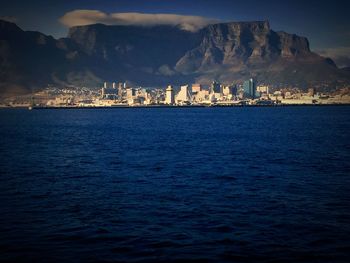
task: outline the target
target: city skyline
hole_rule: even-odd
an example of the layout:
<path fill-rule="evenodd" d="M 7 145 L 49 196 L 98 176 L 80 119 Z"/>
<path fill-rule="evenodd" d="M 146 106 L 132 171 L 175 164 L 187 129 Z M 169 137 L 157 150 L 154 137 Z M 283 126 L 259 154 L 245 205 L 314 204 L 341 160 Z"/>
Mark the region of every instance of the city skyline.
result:
<path fill-rule="evenodd" d="M 348 262 L 350 242 L 350 143 L 350 5 L 347 1 L 211 0 L 32 0 L 1 0 L 0 17 L 0 181 L 0 262 L 142 262 L 146 263 L 205 262 L 286 262 Z"/>
<path fill-rule="evenodd" d="M 340 1 L 336 4 L 329 2 L 323 2 L 309 1 L 305 3 L 298 1 L 283 3 L 275 1 L 267 1 L 262 5 L 257 1 L 233 1 L 220 0 L 215 2 L 203 0 L 187 2 L 182 0 L 178 1 L 98 1 L 91 0 L 85 1 L 53 1 L 48 5 L 40 0 L 28 2 L 17 0 L 12 1 L 2 1 L 2 8 L 0 12 L 0 19 L 14 22 L 25 30 L 39 31 L 57 38 L 66 36 L 69 27 L 80 24 L 91 24 L 95 23 L 151 25 L 162 24 L 185 24 L 189 30 L 195 30 L 207 24 L 220 22 L 237 21 L 269 20 L 272 28 L 277 31 L 281 30 L 305 36 L 309 39 L 311 49 L 325 56 L 332 57 L 340 67 L 350 66 L 350 50 L 349 19 L 346 13 L 348 5 L 345 1 Z"/>
<path fill-rule="evenodd" d="M 170 84 L 166 87 L 150 87 L 134 86 L 124 82 L 104 82 L 100 88 L 91 89 L 84 87 L 67 87 L 63 88 L 49 87 L 33 94 L 22 96 L 17 96 L 3 100 L 0 104 L 0 108 L 29 108 L 29 110 L 36 109 L 61 108 L 80 108 L 135 107 L 220 107 L 264 106 L 309 105 L 349 105 L 350 101 L 350 88 L 340 88 L 330 91 L 326 91 L 318 88 L 312 87 L 306 90 L 302 90 L 296 87 L 288 87 L 279 89 L 262 83 L 257 83 L 254 79 L 250 78 L 241 83 L 224 84 L 214 80 L 210 85 L 203 85 L 199 83 L 185 84 L 179 86 Z"/>

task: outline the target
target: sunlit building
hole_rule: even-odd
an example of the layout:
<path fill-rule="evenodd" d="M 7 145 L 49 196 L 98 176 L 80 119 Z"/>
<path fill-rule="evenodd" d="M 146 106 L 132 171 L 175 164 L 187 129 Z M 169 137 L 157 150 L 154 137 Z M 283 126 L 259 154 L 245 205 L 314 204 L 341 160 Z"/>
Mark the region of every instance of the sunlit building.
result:
<path fill-rule="evenodd" d="M 174 91 L 173 86 L 169 85 L 166 90 L 166 96 L 165 103 L 170 105 L 175 104 L 175 95 Z"/>
<path fill-rule="evenodd" d="M 267 94 L 268 96 L 269 92 L 269 86 L 265 85 L 259 85 L 261 86 L 257 86 L 256 90 L 261 94 Z"/>
<path fill-rule="evenodd" d="M 198 102 L 208 101 L 209 99 L 209 91 L 205 89 L 201 89 L 203 90 L 197 92 L 193 94 L 192 99 L 193 97 L 193 101 Z"/>
<path fill-rule="evenodd" d="M 315 94 L 315 89 L 313 88 L 309 88 L 308 91 L 308 95 L 310 96 L 314 96 Z"/>
<path fill-rule="evenodd" d="M 201 91 L 202 89 L 202 88 L 201 84 L 192 84 L 192 93 L 196 93 Z"/>
<path fill-rule="evenodd" d="M 119 99 L 122 99 L 123 95 L 124 85 L 125 87 L 124 83 L 118 83 L 118 95 Z"/>
<path fill-rule="evenodd" d="M 223 87 L 222 90 L 222 94 L 225 96 L 233 95 L 235 96 L 237 92 L 237 88 L 236 85 L 232 84 L 233 85 L 221 86 Z"/>
<path fill-rule="evenodd" d="M 189 102 L 191 101 L 191 97 L 192 97 L 190 92 L 189 89 L 189 85 L 184 85 L 180 87 L 180 91 L 178 93 L 176 97 L 176 102 L 179 103 Z"/>
<path fill-rule="evenodd" d="M 132 98 L 136 95 L 136 92 L 134 88 L 127 88 L 126 91 L 126 96 L 128 100 Z"/>

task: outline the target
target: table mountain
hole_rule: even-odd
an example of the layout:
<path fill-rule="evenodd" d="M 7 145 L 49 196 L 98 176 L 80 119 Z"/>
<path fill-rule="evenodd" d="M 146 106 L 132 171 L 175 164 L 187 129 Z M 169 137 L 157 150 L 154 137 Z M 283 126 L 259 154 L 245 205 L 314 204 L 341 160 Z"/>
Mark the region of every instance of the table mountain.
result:
<path fill-rule="evenodd" d="M 209 25 L 196 32 L 184 31 L 180 27 L 163 25 L 150 27 L 136 26 L 110 26 L 99 24 L 71 28 L 67 38 L 57 39 L 38 32 L 24 31 L 14 24 L 0 20 L 0 94 L 28 93 L 33 90 L 38 90 L 51 83 L 58 86 L 71 85 L 94 87 L 104 81 L 128 81 L 134 84 L 145 86 L 163 86 L 169 83 L 178 84 L 196 82 L 209 83 L 214 79 L 224 82 L 240 82 L 247 78 L 254 77 L 260 82 L 278 85 L 298 85 L 304 87 L 317 83 L 350 82 L 349 72 L 338 68 L 331 59 L 322 57 L 310 50 L 308 39 L 296 35 L 271 30 L 268 22 L 234 22 Z"/>

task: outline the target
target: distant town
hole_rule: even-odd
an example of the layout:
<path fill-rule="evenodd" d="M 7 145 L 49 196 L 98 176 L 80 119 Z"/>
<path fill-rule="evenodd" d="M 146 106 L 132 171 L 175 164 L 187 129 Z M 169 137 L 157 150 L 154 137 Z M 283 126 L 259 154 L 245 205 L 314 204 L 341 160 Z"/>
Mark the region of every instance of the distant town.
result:
<path fill-rule="evenodd" d="M 227 85 L 214 81 L 206 87 L 200 84 L 189 84 L 176 87 L 172 85 L 162 88 L 153 88 L 133 87 L 125 82 L 115 82 L 109 83 L 105 82 L 102 87 L 94 89 L 83 87 L 74 87 L 58 88 L 50 86 L 43 90 L 34 94 L 9 98 L 2 101 L 0 107 L 28 107 L 29 109 L 36 108 L 80 108 L 103 107 L 136 107 L 159 106 L 267 106 L 290 105 L 320 105 L 343 104 L 350 104 L 350 87 L 343 87 L 331 92 L 318 92 L 316 88 L 310 88 L 305 92 L 298 88 L 287 88 L 271 90 L 268 85 L 257 85 L 254 79 L 248 79 L 239 85 L 235 84 Z"/>

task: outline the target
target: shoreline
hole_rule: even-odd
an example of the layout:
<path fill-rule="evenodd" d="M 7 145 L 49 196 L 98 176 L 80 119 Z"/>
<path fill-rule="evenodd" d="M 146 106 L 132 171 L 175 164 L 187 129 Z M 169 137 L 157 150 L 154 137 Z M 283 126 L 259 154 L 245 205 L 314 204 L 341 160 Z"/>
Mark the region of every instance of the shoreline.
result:
<path fill-rule="evenodd" d="M 132 108 L 230 108 L 259 107 L 264 107 L 262 108 L 269 107 L 333 107 L 346 106 L 350 106 L 350 103 L 345 103 L 343 104 L 288 104 L 266 105 L 185 105 L 181 106 L 175 105 L 143 105 L 131 106 L 127 105 L 117 106 L 35 106 L 30 110 L 43 110 L 64 109 L 114 109 L 119 108 L 123 109 Z M 17 106 L 19 107 L 3 106 L 5 107 L 0 107 L 0 109 L 27 109 L 29 110 L 27 106 Z"/>

